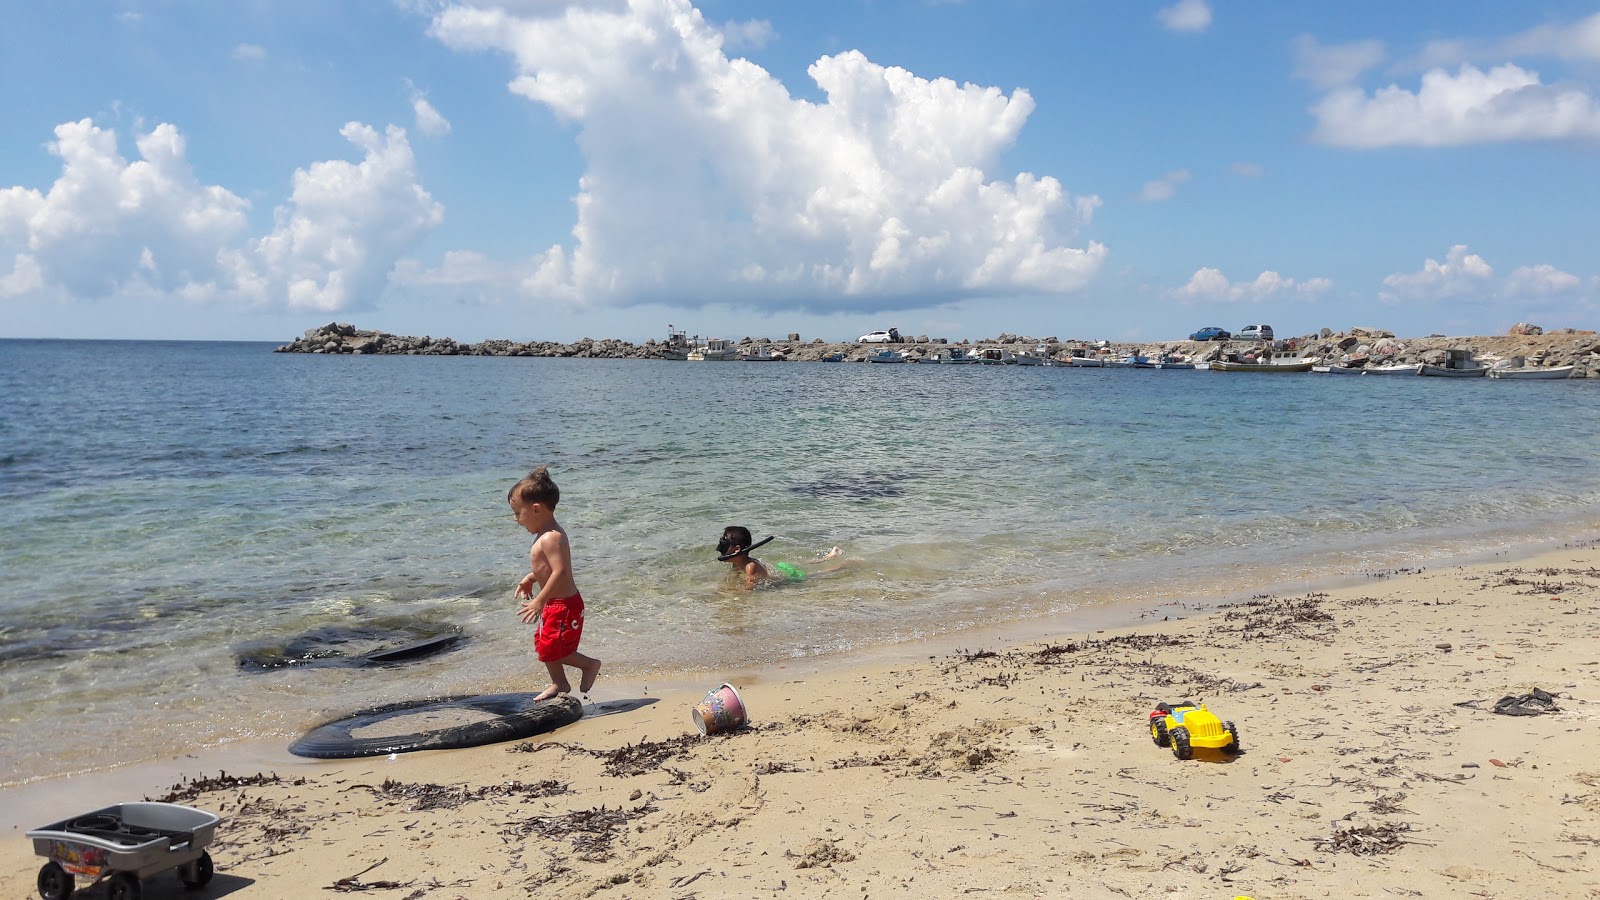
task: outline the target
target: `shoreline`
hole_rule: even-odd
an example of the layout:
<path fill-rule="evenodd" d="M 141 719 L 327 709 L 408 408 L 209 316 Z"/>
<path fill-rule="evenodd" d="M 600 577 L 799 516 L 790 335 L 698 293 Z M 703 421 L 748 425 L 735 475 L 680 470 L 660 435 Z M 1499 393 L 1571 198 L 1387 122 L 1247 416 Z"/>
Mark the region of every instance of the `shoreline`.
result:
<path fill-rule="evenodd" d="M 1205 883 L 1207 895 L 1373 896 L 1426 879 L 1498 893 L 1575 895 L 1600 883 L 1586 872 L 1594 851 L 1575 815 L 1600 811 L 1600 773 L 1587 761 L 1598 694 L 1593 615 L 1600 607 L 1600 544 L 1592 527 L 1568 533 L 1564 545 L 1463 565 L 1437 564 L 1327 589 L 1298 589 L 1124 627 L 1053 626 L 1053 638 L 1015 641 L 1018 622 L 921 645 L 896 645 L 890 657 L 809 658 L 760 672 L 728 673 L 750 705 L 752 727 L 734 735 L 699 739 L 687 714 L 711 680 L 616 684 L 616 690 L 644 690 L 661 701 L 632 713 L 584 721 L 525 743 L 384 758 L 262 767 L 284 779 L 203 794 L 194 803 L 225 816 L 214 851 L 219 879 L 199 895 L 306 896 L 385 858 L 366 878 L 412 881 L 430 896 L 523 896 L 531 884 L 582 896 L 620 884 L 628 896 L 678 896 L 681 888 L 734 896 L 781 888 L 803 897 L 842 891 L 949 895 L 979 881 L 1045 895 L 1079 883 L 1132 892 Z M 1140 719 L 1149 704 L 1192 690 L 1241 725 L 1245 755 L 1180 763 L 1150 744 Z M 390 780 L 478 789 L 551 779 L 565 791 L 414 810 L 375 787 Z M 607 846 L 572 849 L 574 831 L 515 840 L 502 831 L 507 822 L 553 821 L 597 809 L 615 810 L 629 826 L 605 829 Z M 1562 714 L 1519 719 L 1456 705 L 1536 686 L 1566 696 Z M 12 828 L 17 856 L 0 881 L 10 895 L 27 895 L 38 864 L 21 832 L 78 808 L 72 805 Z M 658 766 L 636 775 L 606 775 L 597 759 L 636 746 L 669 754 Z M 255 804 L 316 825 L 269 839 L 262 821 L 236 806 L 247 793 Z M 122 770 L 123 790 L 156 798 L 173 784 L 168 775 Z M 211 775 L 204 751 L 167 760 L 193 780 Z M 1369 856 L 1339 850 L 1387 834 L 1398 843 Z M 1487 840 L 1513 845 L 1490 871 L 1477 859 Z M 7 810 L 21 810 L 24 789 L 9 789 Z"/>
<path fill-rule="evenodd" d="M 1262 593 L 1310 592 L 1348 588 L 1411 571 L 1530 559 L 1564 546 L 1573 532 L 1600 532 L 1600 509 L 1531 526 L 1411 539 L 1383 544 L 1387 555 L 1373 560 L 1361 549 L 1342 547 L 1295 556 L 1265 566 L 1222 561 L 1195 571 L 1182 556 L 1171 560 L 1166 573 L 1143 580 L 1077 583 L 1048 590 L 1048 596 L 1073 599 L 1024 605 L 1011 611 L 1027 613 L 983 624 L 947 624 L 924 635 L 867 642 L 850 648 L 803 656 L 741 657 L 719 664 L 688 666 L 636 661 L 632 668 L 612 662 L 596 699 L 610 699 L 612 683 L 641 688 L 683 689 L 728 678 L 758 679 L 761 672 L 779 670 L 832 676 L 865 667 L 909 662 L 954 653 L 973 646 L 1016 646 L 1081 632 L 1126 629 L 1150 622 L 1204 616 Z M 0 783 L 0 796 L 48 794 L 55 784 L 78 796 L 120 790 L 124 784 L 147 784 L 122 773 L 151 773 L 159 780 L 175 780 L 202 770 L 303 765 L 316 762 L 288 755 L 285 748 L 301 731 L 265 737 L 227 738 L 171 756 L 151 755 Z M 521 691 L 544 676 L 525 666 L 508 675 L 502 671 L 474 686 L 442 691 L 449 694 Z M 1038 585 L 997 586 L 975 597 L 979 611 L 1023 589 L 1033 591 Z M 319 707 L 303 727 L 351 713 L 367 704 L 345 703 Z M 36 827 L 20 811 L 27 805 L 9 802 L 0 812 L 0 825 Z M 382 699 L 387 702 L 424 698 L 420 695 Z"/>
<path fill-rule="evenodd" d="M 831 676 L 863 667 L 901 663 L 955 653 L 972 646 L 1016 646 L 1089 630 L 1121 630 L 1159 619 L 1174 620 L 1209 615 L 1258 595 L 1339 590 L 1424 570 L 1524 561 L 1569 546 L 1572 533 L 1600 533 L 1599 508 L 1532 525 L 1448 535 L 1434 534 L 1383 543 L 1384 557 L 1372 558 L 1361 548 L 1342 546 L 1294 556 L 1266 565 L 1224 561 L 1195 571 L 1184 557 L 1173 557 L 1165 574 L 1069 584 L 1047 590 L 1050 597 L 1071 598 L 1073 602 L 1048 601 L 1016 610 L 1025 614 L 984 623 L 959 625 L 952 622 L 918 636 L 865 642 L 848 648 L 798 656 L 747 656 L 693 666 L 636 661 L 632 667 L 608 661 L 607 678 L 596 694 L 608 696 L 607 683 L 681 690 L 732 675 L 754 677 L 771 668 Z M 287 755 L 285 749 L 300 731 L 265 737 L 228 738 L 171 756 L 151 756 L 0 783 L 0 795 L 65 781 L 113 779 L 120 770 L 156 770 L 173 779 L 194 768 L 191 758 L 236 769 L 238 762 L 292 764 L 315 762 Z M 474 687 L 442 693 L 515 692 L 544 677 L 520 641 L 511 650 L 519 658 L 511 673 L 497 672 Z M 995 587 L 976 597 L 981 609 L 1022 589 L 1033 593 L 1039 583 Z M 323 720 L 353 712 L 359 705 L 345 704 L 323 706 L 309 718 Z M 27 823 L 12 819 L 0 808 L 0 825 Z M 423 698 L 419 695 L 383 700 L 389 702 Z"/>

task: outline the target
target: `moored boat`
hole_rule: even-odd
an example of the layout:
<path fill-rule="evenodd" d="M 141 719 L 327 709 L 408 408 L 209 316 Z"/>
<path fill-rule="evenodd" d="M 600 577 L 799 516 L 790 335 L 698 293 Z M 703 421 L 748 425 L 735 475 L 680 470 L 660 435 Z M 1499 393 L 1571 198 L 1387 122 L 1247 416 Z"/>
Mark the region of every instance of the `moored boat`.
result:
<path fill-rule="evenodd" d="M 1528 380 L 1546 380 L 1563 379 L 1571 377 L 1576 366 L 1573 365 L 1547 367 L 1537 366 L 1503 367 L 1491 367 L 1487 373 L 1488 377 L 1499 379 Z"/>
<path fill-rule="evenodd" d="M 689 361 L 733 361 L 739 359 L 737 349 L 728 340 L 711 338 L 707 339 L 706 343 L 689 352 L 685 358 Z"/>
<path fill-rule="evenodd" d="M 1438 377 L 1483 377 L 1490 368 L 1472 357 L 1472 351 L 1461 349 L 1447 349 L 1445 360 L 1441 366 L 1422 362 L 1418 371 L 1418 375 Z"/>
<path fill-rule="evenodd" d="M 769 345 L 761 345 L 745 352 L 742 356 L 743 361 L 760 362 L 785 361 L 787 357 L 782 351 L 774 351 Z"/>
<path fill-rule="evenodd" d="M 1391 364 L 1379 366 L 1367 366 L 1362 372 L 1371 375 L 1417 375 L 1421 367 L 1420 362 L 1410 364 Z"/>
<path fill-rule="evenodd" d="M 1310 372 L 1315 363 L 1299 351 L 1274 348 L 1258 352 L 1229 353 L 1224 359 L 1213 361 L 1210 367 L 1211 371 L 1232 372 L 1297 373 Z"/>
<path fill-rule="evenodd" d="M 1038 366 L 1049 365 L 1049 349 L 1042 344 L 1031 350 L 1022 350 L 1013 354 L 1013 360 L 1016 365 L 1027 366 Z"/>
<path fill-rule="evenodd" d="M 906 362 L 905 356 L 898 351 L 890 349 L 880 349 L 872 352 L 865 358 L 868 363 L 884 363 L 889 364 Z"/>
<path fill-rule="evenodd" d="M 983 365 L 1007 365 L 1014 364 L 1015 359 L 1011 351 L 1001 347 L 990 347 L 986 348 L 979 348 L 972 352 L 976 362 Z"/>

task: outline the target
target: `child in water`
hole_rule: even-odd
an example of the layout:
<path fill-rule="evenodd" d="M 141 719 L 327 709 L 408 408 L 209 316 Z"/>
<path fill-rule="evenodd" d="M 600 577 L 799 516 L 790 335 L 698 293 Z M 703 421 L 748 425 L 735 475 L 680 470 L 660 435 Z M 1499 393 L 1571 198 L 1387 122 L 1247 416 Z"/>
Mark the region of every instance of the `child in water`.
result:
<path fill-rule="evenodd" d="M 729 563 L 735 576 L 742 576 L 742 589 L 750 590 L 761 584 L 788 581 L 803 581 L 807 576 L 806 572 L 793 564 L 785 562 L 774 563 L 771 569 L 750 555 L 750 551 L 769 542 L 771 537 L 753 544 L 750 531 L 742 526 L 728 526 L 724 531 L 721 539 L 717 545 L 718 559 Z M 818 561 L 837 558 L 843 552 L 837 547 L 833 548 Z M 843 562 L 815 573 L 818 574 L 835 571 L 844 566 Z"/>

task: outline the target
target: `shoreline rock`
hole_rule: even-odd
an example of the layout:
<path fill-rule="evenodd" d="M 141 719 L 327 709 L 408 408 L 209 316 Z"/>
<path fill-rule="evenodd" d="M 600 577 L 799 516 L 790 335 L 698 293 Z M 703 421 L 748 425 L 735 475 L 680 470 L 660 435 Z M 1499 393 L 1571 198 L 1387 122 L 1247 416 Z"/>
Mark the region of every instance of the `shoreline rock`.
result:
<path fill-rule="evenodd" d="M 1600 378 L 1600 333 L 1569 328 L 1549 330 L 1520 323 L 1507 335 L 1496 336 L 1396 338 L 1389 330 L 1356 326 L 1343 333 L 1327 329 L 1297 337 L 1283 337 L 1280 342 L 1328 360 L 1364 356 L 1385 362 L 1410 363 L 1435 359 L 1446 348 L 1468 349 L 1480 358 L 1521 358 L 1545 366 L 1575 365 L 1574 377 Z M 668 343 L 652 339 L 636 344 L 616 339 L 583 339 L 570 343 L 487 339 L 476 344 L 462 343 L 448 337 L 406 336 L 360 329 L 346 323 L 332 323 L 311 329 L 273 352 L 318 354 L 466 356 L 667 360 Z M 911 337 L 893 346 L 914 362 L 946 345 L 1003 347 L 1015 351 L 1044 345 L 1052 355 L 1070 348 L 1099 345 L 1094 341 L 1048 337 L 1039 338 L 1003 333 L 993 338 L 953 341 L 945 338 Z M 876 345 L 801 340 L 793 333 L 786 340 L 746 337 L 738 342 L 739 346 L 781 352 L 787 361 L 815 362 L 836 354 L 847 362 L 862 362 Z M 1249 346 L 1252 342 L 1198 342 L 1187 340 L 1108 342 L 1111 353 L 1176 353 L 1199 360 L 1217 359 L 1227 347 Z"/>

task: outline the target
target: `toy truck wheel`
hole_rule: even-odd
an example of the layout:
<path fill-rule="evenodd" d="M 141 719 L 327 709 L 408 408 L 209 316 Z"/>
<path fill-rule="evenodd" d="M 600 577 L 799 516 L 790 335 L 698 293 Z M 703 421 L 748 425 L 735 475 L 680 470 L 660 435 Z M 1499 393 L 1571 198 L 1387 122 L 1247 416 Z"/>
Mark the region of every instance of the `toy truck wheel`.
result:
<path fill-rule="evenodd" d="M 126 872 L 120 872 L 112 876 L 109 883 L 108 897 L 112 900 L 139 900 L 142 896 L 142 889 L 138 878 L 133 874 Z"/>
<path fill-rule="evenodd" d="M 68 900 L 72 895 L 75 885 L 73 878 L 57 862 L 51 861 L 42 866 L 38 874 L 37 883 L 38 892 L 42 900 Z"/>
<path fill-rule="evenodd" d="M 205 850 L 195 861 L 178 868 L 178 876 L 187 889 L 197 889 L 205 885 L 212 879 L 214 872 L 213 860 Z"/>
<path fill-rule="evenodd" d="M 1179 760 L 1187 760 L 1192 758 L 1192 750 L 1189 733 L 1187 728 L 1180 726 L 1170 730 L 1169 734 L 1174 755 Z"/>
<path fill-rule="evenodd" d="M 1232 721 L 1224 722 L 1224 727 L 1229 733 L 1231 740 L 1223 749 L 1227 753 L 1236 755 L 1242 751 L 1238 730 Z"/>
<path fill-rule="evenodd" d="M 1152 724 L 1151 730 L 1154 743 L 1159 747 L 1165 747 L 1169 746 L 1170 740 L 1168 730 L 1164 719 L 1157 719 Z"/>

